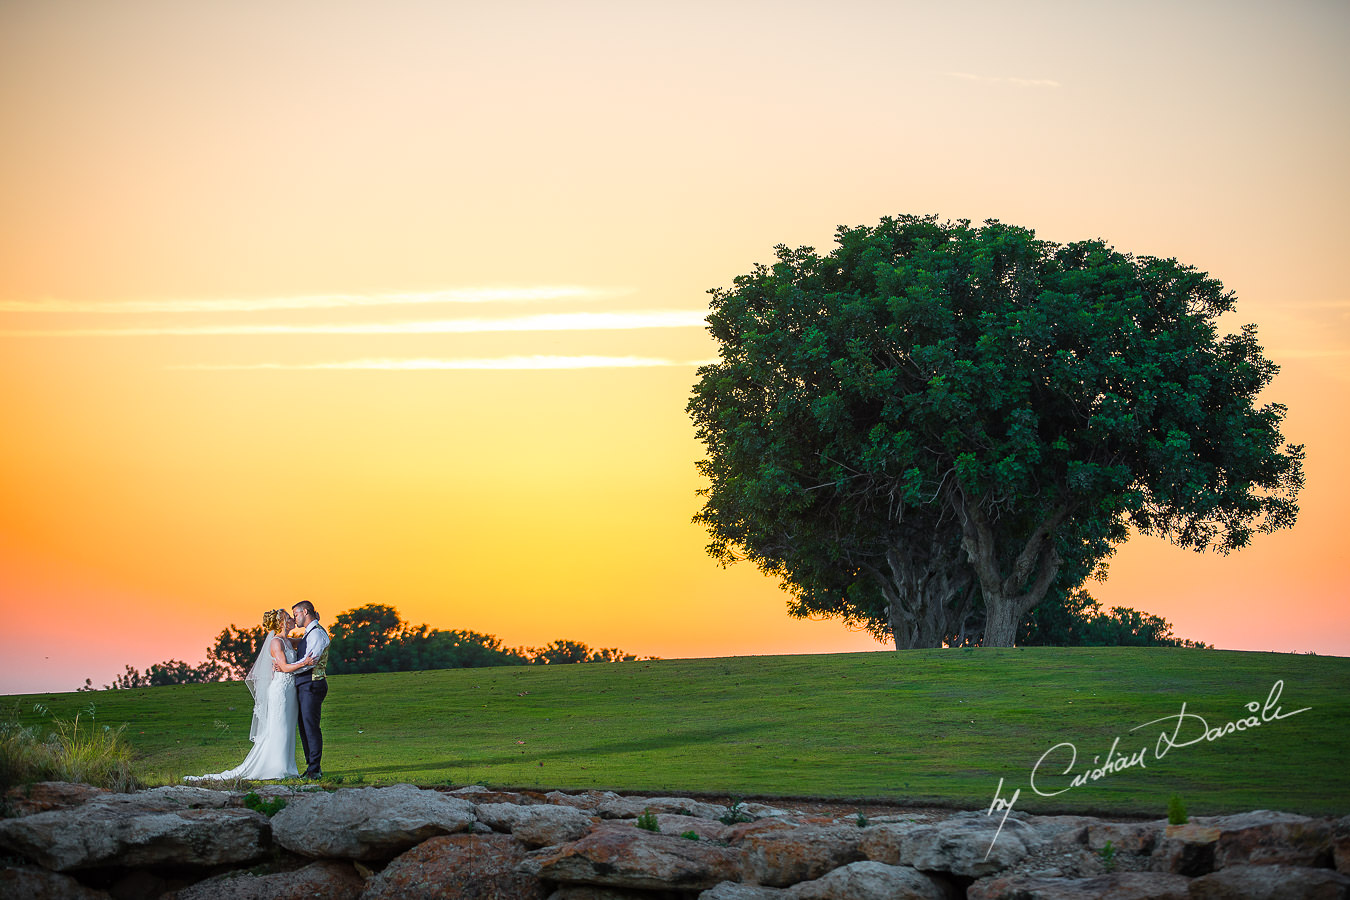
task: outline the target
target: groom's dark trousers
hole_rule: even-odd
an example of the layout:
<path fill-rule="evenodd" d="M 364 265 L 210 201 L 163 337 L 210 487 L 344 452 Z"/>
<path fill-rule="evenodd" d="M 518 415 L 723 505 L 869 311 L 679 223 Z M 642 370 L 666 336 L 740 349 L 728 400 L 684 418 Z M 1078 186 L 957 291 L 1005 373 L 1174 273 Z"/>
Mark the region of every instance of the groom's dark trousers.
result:
<path fill-rule="evenodd" d="M 303 777 L 317 777 L 321 775 L 322 735 L 320 725 L 321 707 L 328 690 L 327 679 L 313 680 L 311 670 L 296 674 L 295 679 L 297 694 L 300 738 L 307 766 Z"/>

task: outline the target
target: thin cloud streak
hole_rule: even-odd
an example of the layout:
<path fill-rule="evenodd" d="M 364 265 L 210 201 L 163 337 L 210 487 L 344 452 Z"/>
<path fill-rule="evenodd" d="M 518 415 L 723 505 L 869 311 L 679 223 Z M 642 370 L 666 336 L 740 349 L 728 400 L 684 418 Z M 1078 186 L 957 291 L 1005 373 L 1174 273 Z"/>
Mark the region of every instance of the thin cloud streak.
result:
<path fill-rule="evenodd" d="M 706 311 L 666 310 L 662 311 L 561 313 L 491 319 L 479 318 L 397 322 L 290 324 L 265 325 L 261 324 L 187 326 L 164 326 L 94 329 L 0 330 L 0 337 L 25 338 L 201 336 L 320 335 L 384 335 L 575 331 L 700 327 L 706 324 Z"/>
<path fill-rule="evenodd" d="M 435 370 L 542 370 L 620 368 L 697 367 L 711 363 L 717 360 L 682 361 L 639 357 L 572 356 L 515 356 L 511 357 L 470 359 L 366 359 L 336 362 L 306 363 L 202 364 L 171 366 L 166 368 L 178 370 L 213 371 L 274 370 L 379 370 L 402 371 Z"/>
<path fill-rule="evenodd" d="M 72 314 L 222 313 L 339 308 L 375 308 L 394 305 L 435 304 L 468 304 L 529 301 L 595 299 L 632 293 L 630 289 L 589 287 L 573 285 L 546 285 L 526 287 L 476 287 L 424 292 L 406 292 L 368 295 L 356 294 L 327 294 L 285 297 L 196 300 L 73 301 L 61 300 L 0 300 L 0 312 L 40 314 Z"/>

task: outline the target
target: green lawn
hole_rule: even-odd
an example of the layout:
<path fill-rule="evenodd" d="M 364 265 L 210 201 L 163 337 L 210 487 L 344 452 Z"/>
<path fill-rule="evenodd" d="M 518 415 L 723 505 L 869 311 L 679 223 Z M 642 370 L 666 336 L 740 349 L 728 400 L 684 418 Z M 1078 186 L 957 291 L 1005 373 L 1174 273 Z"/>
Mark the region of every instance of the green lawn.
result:
<path fill-rule="evenodd" d="M 1350 814 L 1350 778 L 1341 760 L 1350 727 L 1350 658 L 1180 649 L 1027 648 L 1011 650 L 943 650 L 681 660 L 456 670 L 333 677 L 324 710 L 325 772 L 368 783 L 471 784 L 518 787 L 884 799 L 988 809 L 998 784 L 1019 810 L 1164 814 L 1169 796 L 1179 794 L 1193 816 L 1262 808 L 1317 814 Z M 64 719 L 93 704 L 97 723 L 126 726 L 143 780 L 159 783 L 237 765 L 247 752 L 251 699 L 241 682 L 4 699 L 29 724 L 37 701 Z M 1284 715 L 1212 740 L 1200 738 L 1199 715 L 1212 729 L 1254 715 L 1258 722 L 1276 681 L 1284 682 L 1278 705 Z M 1116 755 L 1137 764 L 1070 788 L 1070 778 L 1101 765 L 1117 737 Z M 1053 797 L 1036 796 L 1029 781 L 1047 750 L 1036 781 L 1041 790 L 1069 789 Z M 1165 732 L 1179 744 L 1158 759 L 1157 737 Z"/>

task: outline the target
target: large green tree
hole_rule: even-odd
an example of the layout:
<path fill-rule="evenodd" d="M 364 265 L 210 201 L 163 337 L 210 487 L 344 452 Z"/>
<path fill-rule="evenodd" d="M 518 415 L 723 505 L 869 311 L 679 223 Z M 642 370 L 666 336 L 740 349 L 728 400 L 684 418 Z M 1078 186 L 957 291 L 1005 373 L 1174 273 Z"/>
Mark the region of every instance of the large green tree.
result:
<path fill-rule="evenodd" d="M 1129 256 L 1095 240 L 1061 245 L 1037 239 L 1032 231 L 991 221 L 982 226 L 908 215 L 838 232 L 832 253 L 778 246 L 776 260 L 714 291 L 709 323 L 721 360 L 701 368 L 688 408 L 707 453 L 698 466 L 708 482 L 699 519 L 712 533 L 711 554 L 725 562 L 747 557 L 791 590 L 793 614 L 839 616 L 908 647 L 971 642 L 1010 647 L 1020 622 L 1048 595 L 1062 597 L 1094 571 L 1131 528 L 1198 550 L 1232 551 L 1254 535 L 1293 525 L 1302 481 L 1302 449 L 1281 437 L 1284 406 L 1257 402 L 1278 368 L 1262 354 L 1252 325 L 1220 338 L 1215 322 L 1236 302 L 1218 281 L 1172 259 Z"/>
<path fill-rule="evenodd" d="M 215 644 L 207 648 L 207 661 L 221 669 L 227 678 L 241 680 L 245 678 L 256 659 L 262 642 L 267 633 L 266 627 L 258 626 L 242 629 L 231 624 L 217 636 Z"/>
<path fill-rule="evenodd" d="M 330 630 L 331 644 L 329 650 L 328 668 L 335 674 L 368 673 L 388 670 L 381 659 L 387 648 L 398 645 L 406 625 L 395 608 L 386 605 L 371 603 L 338 614 Z"/>

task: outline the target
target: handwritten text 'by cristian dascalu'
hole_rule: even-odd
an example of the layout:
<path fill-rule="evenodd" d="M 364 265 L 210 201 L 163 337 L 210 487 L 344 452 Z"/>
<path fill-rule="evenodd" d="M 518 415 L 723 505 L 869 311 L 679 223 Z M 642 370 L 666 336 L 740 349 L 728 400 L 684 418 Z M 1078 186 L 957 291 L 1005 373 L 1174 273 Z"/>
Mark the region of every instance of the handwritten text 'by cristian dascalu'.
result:
<path fill-rule="evenodd" d="M 1165 723 L 1172 723 L 1160 733 L 1153 747 L 1153 758 L 1160 760 L 1171 750 L 1204 742 L 1212 742 L 1235 733 L 1246 731 L 1308 711 L 1311 707 L 1286 712 L 1278 705 L 1285 684 L 1280 680 L 1274 683 L 1264 704 L 1254 701 L 1244 704 L 1249 715 L 1212 728 L 1202 716 L 1188 711 L 1184 701 L 1178 713 L 1135 726 L 1131 732 Z M 1146 768 L 1150 750 L 1147 743 L 1132 753 L 1122 754 L 1118 752 L 1121 737 L 1116 737 L 1104 758 L 1094 756 L 1092 766 L 1073 775 L 1067 786 L 1052 789 L 1039 787 L 1036 780 L 1044 765 L 1047 773 L 1057 771 L 1056 778 L 1070 776 L 1078 763 L 1078 749 L 1072 742 L 1061 742 L 1048 749 L 1032 768 L 1029 787 L 1041 797 L 1052 797 L 1134 767 Z M 1001 777 L 987 816 L 1002 809 L 1003 815 L 985 858 L 989 856 L 1020 794 L 1020 787 L 1006 800 L 1001 794 L 1004 781 Z"/>

